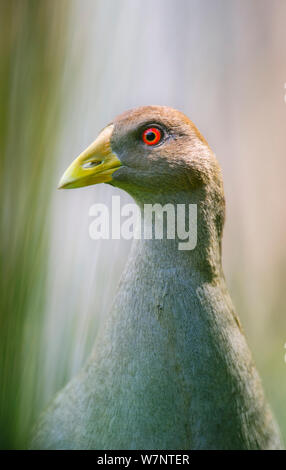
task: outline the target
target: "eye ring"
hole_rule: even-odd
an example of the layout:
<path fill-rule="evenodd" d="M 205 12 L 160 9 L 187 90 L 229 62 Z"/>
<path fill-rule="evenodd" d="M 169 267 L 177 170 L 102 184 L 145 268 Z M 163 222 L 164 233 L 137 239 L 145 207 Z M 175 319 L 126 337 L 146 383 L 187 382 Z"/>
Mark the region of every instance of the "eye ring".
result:
<path fill-rule="evenodd" d="M 152 127 L 145 130 L 144 131 L 142 135 L 142 139 L 145 144 L 151 146 L 155 145 L 160 141 L 162 137 L 162 133 L 161 132 L 158 128 L 154 127 Z"/>

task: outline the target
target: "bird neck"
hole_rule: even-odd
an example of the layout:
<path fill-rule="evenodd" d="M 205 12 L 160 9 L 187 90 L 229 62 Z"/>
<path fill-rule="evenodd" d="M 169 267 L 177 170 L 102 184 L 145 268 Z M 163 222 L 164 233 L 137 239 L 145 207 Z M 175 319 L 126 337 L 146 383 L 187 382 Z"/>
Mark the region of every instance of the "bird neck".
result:
<path fill-rule="evenodd" d="M 221 249 L 221 239 L 223 223 L 220 219 L 210 196 L 200 191 L 188 192 L 161 194 L 144 194 L 144 197 L 134 198 L 140 209 L 141 219 L 139 226 L 140 240 L 135 240 L 136 250 L 157 263 L 163 268 L 175 268 L 197 276 L 205 282 L 214 282 L 222 276 Z M 172 218 L 175 213 L 175 224 Z M 152 218 L 151 207 L 154 214 Z M 184 233 L 182 239 L 182 229 Z"/>

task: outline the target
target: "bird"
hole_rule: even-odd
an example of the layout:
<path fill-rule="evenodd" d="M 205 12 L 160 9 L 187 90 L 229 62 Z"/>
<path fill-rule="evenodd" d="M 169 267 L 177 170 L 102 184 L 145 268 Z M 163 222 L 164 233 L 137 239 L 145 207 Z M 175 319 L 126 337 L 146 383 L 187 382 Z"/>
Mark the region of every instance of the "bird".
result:
<path fill-rule="evenodd" d="M 217 160 L 205 139 L 190 119 L 181 112 L 167 106 L 150 105 L 125 111 L 104 128 L 93 143 L 72 162 L 60 180 L 59 187 L 65 189 L 105 183 L 129 193 L 139 208 L 143 218 L 146 205 L 174 206 L 183 205 L 196 207 L 196 246 L 191 249 L 178 249 L 180 241 L 177 234 L 172 238 L 164 236 L 159 239 L 139 237 L 133 240 L 129 256 L 110 312 L 104 312 L 104 320 L 90 356 L 81 370 L 56 396 L 36 424 L 30 444 L 30 449 L 167 450 L 221 449 L 226 450 L 282 449 L 283 444 L 279 429 L 267 400 L 240 322 L 232 303 L 222 268 L 222 238 L 225 216 L 225 200 L 221 170 Z M 189 222 L 186 210 L 185 223 Z"/>

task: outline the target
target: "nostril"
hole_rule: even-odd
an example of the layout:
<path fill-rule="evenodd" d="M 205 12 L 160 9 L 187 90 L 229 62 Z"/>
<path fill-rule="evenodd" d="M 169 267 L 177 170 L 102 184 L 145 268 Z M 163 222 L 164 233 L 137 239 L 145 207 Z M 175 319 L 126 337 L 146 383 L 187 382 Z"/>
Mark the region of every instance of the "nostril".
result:
<path fill-rule="evenodd" d="M 89 169 L 97 166 L 101 164 L 103 162 L 101 161 L 90 161 L 85 163 L 81 166 L 85 169 Z"/>

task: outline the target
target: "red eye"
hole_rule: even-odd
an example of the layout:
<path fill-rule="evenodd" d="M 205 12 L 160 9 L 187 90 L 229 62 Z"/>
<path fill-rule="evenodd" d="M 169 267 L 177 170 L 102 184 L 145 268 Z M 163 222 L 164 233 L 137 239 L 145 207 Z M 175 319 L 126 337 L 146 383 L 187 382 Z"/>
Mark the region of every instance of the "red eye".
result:
<path fill-rule="evenodd" d="M 149 128 L 144 131 L 142 137 L 143 140 L 145 144 L 150 145 L 154 145 L 158 143 L 161 139 L 161 132 L 158 128 L 152 127 L 154 128 Z"/>

